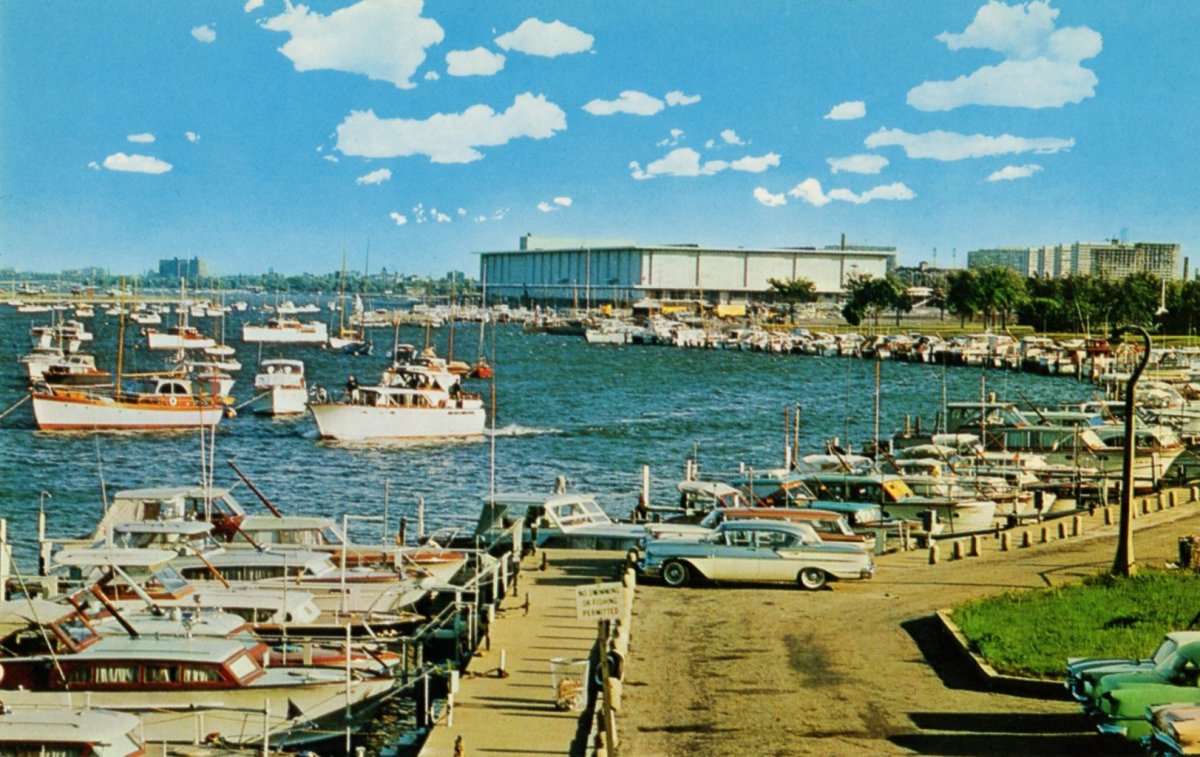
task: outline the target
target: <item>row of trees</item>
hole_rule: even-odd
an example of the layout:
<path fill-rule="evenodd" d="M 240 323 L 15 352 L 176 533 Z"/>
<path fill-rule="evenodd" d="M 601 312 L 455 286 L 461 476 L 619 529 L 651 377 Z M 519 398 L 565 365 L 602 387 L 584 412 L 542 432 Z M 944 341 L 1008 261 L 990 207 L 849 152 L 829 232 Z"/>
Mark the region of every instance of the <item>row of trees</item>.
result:
<path fill-rule="evenodd" d="M 978 319 L 987 328 L 1003 328 L 1018 322 L 1044 332 L 1101 333 L 1118 324 L 1140 324 L 1169 334 L 1190 334 L 1200 327 L 1200 280 L 1165 282 L 1156 275 L 1141 272 L 1119 280 L 1085 275 L 1051 279 L 1023 276 L 1011 269 L 998 266 L 954 271 L 927 281 L 932 294 L 925 303 L 959 318 L 962 325 Z M 877 326 L 883 313 L 893 313 L 897 322 L 916 305 L 907 285 L 892 273 L 884 277 L 852 276 L 847 280 L 842 316 L 853 326 L 868 320 Z M 816 301 L 815 286 L 805 278 L 788 281 L 770 280 L 776 300 L 794 308 L 794 303 Z"/>

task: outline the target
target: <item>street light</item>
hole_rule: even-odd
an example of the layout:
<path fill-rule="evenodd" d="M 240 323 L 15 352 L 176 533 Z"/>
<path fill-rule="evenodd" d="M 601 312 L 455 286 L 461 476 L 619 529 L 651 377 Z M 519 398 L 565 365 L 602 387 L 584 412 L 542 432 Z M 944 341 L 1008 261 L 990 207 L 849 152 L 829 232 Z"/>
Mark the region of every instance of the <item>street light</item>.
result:
<path fill-rule="evenodd" d="M 1134 475 L 1135 443 L 1134 417 L 1136 384 L 1150 358 L 1151 340 L 1149 334 L 1143 327 L 1135 325 L 1125 325 L 1114 330 L 1111 338 L 1114 343 L 1120 335 L 1126 333 L 1140 334 L 1144 344 L 1144 352 L 1131 374 L 1126 386 L 1125 402 L 1123 468 L 1118 544 L 1112 570 L 1112 574 L 1127 577 L 1133 572 L 1134 560 L 1132 537 L 1132 506 Z"/>

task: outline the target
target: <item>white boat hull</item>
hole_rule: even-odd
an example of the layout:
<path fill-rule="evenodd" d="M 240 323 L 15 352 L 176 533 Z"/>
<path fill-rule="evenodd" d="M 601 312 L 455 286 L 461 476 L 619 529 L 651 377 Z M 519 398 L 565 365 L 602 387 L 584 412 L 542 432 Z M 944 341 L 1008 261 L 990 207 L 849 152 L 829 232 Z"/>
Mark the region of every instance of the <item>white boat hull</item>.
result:
<path fill-rule="evenodd" d="M 341 403 L 316 403 L 309 406 L 312 411 L 322 438 L 346 441 L 358 441 L 372 439 L 460 438 L 479 437 L 483 435 L 486 413 L 482 406 L 459 408 L 454 406 L 443 408 L 382 407 Z"/>
<path fill-rule="evenodd" d="M 35 420 L 40 430 L 82 430 L 105 429 L 144 430 L 183 428 L 216 425 L 224 415 L 222 405 L 192 405 L 183 399 L 176 405 L 159 403 L 120 402 L 112 398 L 92 395 L 80 396 L 64 396 L 33 394 L 32 401 Z"/>
<path fill-rule="evenodd" d="M 152 350 L 180 350 L 206 349 L 216 346 L 215 339 L 202 337 L 198 338 L 186 338 L 179 335 L 161 332 L 152 331 L 147 334 L 147 347 Z"/>
<path fill-rule="evenodd" d="M 303 323 L 300 328 L 273 328 L 263 325 L 243 324 L 242 341 L 249 343 L 282 343 L 325 344 L 328 339 L 327 327 L 324 323 L 316 322 Z"/>
<path fill-rule="evenodd" d="M 883 507 L 888 517 L 909 520 L 920 520 L 923 512 L 932 511 L 937 514 L 938 526 L 934 533 L 946 534 L 984 532 L 993 529 L 996 510 L 996 503 L 989 500 L 976 500 L 972 501 L 940 502 L 935 503 L 925 502 L 906 504 L 902 502 L 889 503 Z"/>
<path fill-rule="evenodd" d="M 307 390 L 303 387 L 290 387 L 274 386 L 270 392 L 270 415 L 288 415 L 301 414 L 305 412 L 308 398 Z"/>

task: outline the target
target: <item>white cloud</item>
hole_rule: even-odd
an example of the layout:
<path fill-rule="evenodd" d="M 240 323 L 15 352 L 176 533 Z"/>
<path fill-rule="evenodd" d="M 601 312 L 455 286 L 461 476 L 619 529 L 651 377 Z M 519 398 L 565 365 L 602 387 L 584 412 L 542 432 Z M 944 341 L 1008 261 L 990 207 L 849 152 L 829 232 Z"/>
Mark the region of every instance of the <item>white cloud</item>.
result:
<path fill-rule="evenodd" d="M 642 92 L 626 90 L 622 92 L 617 99 L 607 101 L 598 99 L 594 99 L 583 106 L 584 110 L 594 115 L 601 116 L 612 115 L 618 113 L 646 116 L 653 115 L 665 109 L 662 101 Z"/>
<path fill-rule="evenodd" d="M 743 145 L 745 144 L 733 129 L 727 129 L 720 132 L 720 136 L 725 144 L 734 145 Z"/>
<path fill-rule="evenodd" d="M 1102 48 L 1102 35 L 1087 27 L 1056 28 L 1055 21 L 1060 12 L 1043 0 L 1009 6 L 1002 2 L 991 0 L 978 10 L 971 24 L 961 34 L 946 32 L 936 37 L 952 51 L 967 49 L 991 50 L 1005 56 L 1003 63 L 981 67 L 970 74 L 948 81 L 927 81 L 908 91 L 907 104 L 922 111 L 945 111 L 968 105 L 985 105 L 1039 109 L 1079 102 L 1094 95 L 1098 79 L 1092 70 L 1082 67 L 1081 62 L 1099 55 Z"/>
<path fill-rule="evenodd" d="M 399 88 L 408 89 L 415 86 L 410 80 L 425 59 L 425 49 L 444 40 L 444 31 L 436 21 L 421 17 L 422 0 L 363 0 L 323 16 L 304 5 L 286 5 L 284 12 L 261 23 L 263 29 L 289 33 L 291 38 L 278 50 L 292 61 L 299 72 L 328 69 L 364 75 L 371 79 L 390 82 Z"/>
<path fill-rule="evenodd" d="M 705 143 L 705 148 L 710 150 L 714 148 L 716 143 L 714 139 L 708 139 Z"/>
<path fill-rule="evenodd" d="M 890 163 L 884 156 L 869 154 L 858 154 L 849 156 L 826 159 L 834 175 L 840 172 L 862 174 L 877 174 Z"/>
<path fill-rule="evenodd" d="M 987 181 L 991 182 L 1002 181 L 1009 181 L 1018 179 L 1029 178 L 1034 174 L 1042 170 L 1042 166 L 1035 164 L 1026 164 L 1024 165 L 1008 165 L 1003 168 L 992 173 L 987 177 Z"/>
<path fill-rule="evenodd" d="M 831 201 L 823 192 L 819 181 L 814 178 L 808 178 L 788 191 L 787 194 L 816 207 L 821 207 L 827 204 Z"/>
<path fill-rule="evenodd" d="M 87 168 L 98 171 L 102 169 L 99 163 L 95 161 L 88 162 Z"/>
<path fill-rule="evenodd" d="M 469 212 L 463 207 L 459 207 L 457 210 L 457 215 L 461 217 L 465 217 Z"/>
<path fill-rule="evenodd" d="M 663 139 L 656 143 L 656 146 L 662 147 L 678 145 L 685 132 L 681 129 L 675 128 L 670 130 L 669 134 L 670 134 L 669 138 Z"/>
<path fill-rule="evenodd" d="M 564 207 L 569 207 L 573 205 L 573 201 L 572 198 L 564 196 L 556 196 L 553 200 L 554 204 Z"/>
<path fill-rule="evenodd" d="M 438 223 L 452 223 L 452 218 L 448 215 L 441 212 L 434 208 L 431 208 L 430 213 L 431 217 Z"/>
<path fill-rule="evenodd" d="M 345 155 L 372 158 L 385 158 L 427 155 L 433 163 L 469 163 L 484 157 L 477 147 L 502 145 L 517 138 L 545 139 L 566 128 L 565 112 L 541 95 L 526 93 L 517 96 L 510 107 L 500 114 L 485 105 L 473 105 L 461 113 L 435 114 L 426 120 L 404 119 L 381 119 L 371 111 L 352 111 L 337 128 L 337 149 Z"/>
<path fill-rule="evenodd" d="M 248 13 L 263 7 L 265 0 L 247 0 L 244 6 L 244 12 Z"/>
<path fill-rule="evenodd" d="M 393 211 L 394 212 L 389 213 L 389 218 L 398 226 L 402 226 L 407 225 L 408 221 L 407 217 L 397 212 Z"/>
<path fill-rule="evenodd" d="M 447 73 L 452 76 L 491 76 L 503 69 L 505 64 L 505 55 L 494 53 L 482 47 L 467 51 L 452 51 L 446 54 Z"/>
<path fill-rule="evenodd" d="M 686 106 L 694 104 L 701 101 L 701 95 L 687 95 L 680 90 L 668 92 L 664 98 L 667 105 L 672 107 L 679 106 Z"/>
<path fill-rule="evenodd" d="M 711 160 L 702 163 L 700 153 L 690 148 L 677 148 L 661 158 L 650 163 L 643 169 L 636 160 L 629 164 L 632 177 L 638 180 L 650 179 L 659 176 L 691 177 L 705 175 L 712 175 L 728 169 L 745 172 L 758 173 L 779 165 L 780 156 L 771 152 L 762 156 L 747 156 L 731 162 L 720 160 Z"/>
<path fill-rule="evenodd" d="M 195 143 L 199 141 L 201 137 L 197 132 L 188 131 L 184 133 L 186 138 L 190 143 Z"/>
<path fill-rule="evenodd" d="M 203 43 L 214 43 L 217 37 L 215 29 L 205 25 L 201 25 L 191 29 L 191 35 L 197 40 Z"/>
<path fill-rule="evenodd" d="M 834 106 L 823 118 L 827 120 L 854 120 L 863 118 L 866 114 L 866 107 L 864 101 L 846 101 Z"/>
<path fill-rule="evenodd" d="M 329 162 L 335 163 L 339 163 L 340 161 L 335 155 L 327 154 L 322 156 L 323 159 Z"/>
<path fill-rule="evenodd" d="M 760 173 L 772 167 L 777 167 L 780 163 L 780 155 L 773 153 L 769 153 L 762 156 L 746 156 L 737 160 L 730 162 L 729 167 L 734 170 L 755 173 Z"/>
<path fill-rule="evenodd" d="M 555 212 L 558 208 L 545 201 L 541 201 L 536 206 L 539 211 L 545 213 Z"/>
<path fill-rule="evenodd" d="M 356 178 L 356 184 L 361 185 L 379 185 L 391 179 L 393 174 L 388 168 L 381 168 L 364 175 Z"/>
<path fill-rule="evenodd" d="M 950 161 L 998 155 L 1032 152 L 1042 154 L 1050 154 L 1070 149 L 1075 145 L 1075 140 L 1050 137 L 1028 138 L 1009 135 L 991 136 L 979 134 L 966 135 L 938 130 L 916 134 L 909 133 L 902 130 L 882 128 L 868 136 L 863 143 L 868 147 L 901 146 L 909 158 L 926 158 L 944 161 Z"/>
<path fill-rule="evenodd" d="M 760 203 L 769 207 L 777 207 L 786 205 L 787 201 L 784 194 L 773 194 L 762 187 L 756 187 L 753 191 L 754 198 Z"/>
<path fill-rule="evenodd" d="M 155 136 L 150 133 L 140 133 L 138 134 L 132 134 L 127 136 L 127 141 L 134 143 L 151 143 L 155 142 Z"/>
<path fill-rule="evenodd" d="M 557 20 L 549 23 L 543 22 L 536 18 L 529 18 L 523 22 L 514 30 L 495 38 L 496 44 L 503 49 L 516 51 L 531 55 L 553 58 L 565 54 L 579 53 L 591 49 L 594 40 L 593 36 Z"/>
<path fill-rule="evenodd" d="M 103 162 L 103 167 L 109 170 L 114 171 L 154 174 L 161 174 L 172 170 L 172 165 L 155 157 L 136 154 L 128 155 L 122 152 L 118 152 L 106 157 Z"/>
<path fill-rule="evenodd" d="M 562 196 L 554 197 L 552 202 L 541 201 L 537 205 L 537 209 L 544 213 L 554 212 L 565 207 L 569 207 L 573 204 L 573 200 L 569 197 Z"/>
<path fill-rule="evenodd" d="M 808 178 L 786 193 L 816 207 L 821 207 L 835 200 L 857 204 L 863 204 L 876 200 L 904 201 L 915 198 L 915 193 L 903 183 L 896 183 L 878 186 L 859 195 L 848 189 L 842 188 L 831 189 L 827 194 L 823 191 L 820 182 L 814 178 Z"/>
<path fill-rule="evenodd" d="M 871 189 L 861 194 L 857 194 L 847 189 L 831 189 L 827 195 L 831 199 L 859 204 L 863 204 L 876 200 L 885 200 L 902 201 L 914 199 L 916 195 L 912 190 L 902 183 L 897 182 L 887 185 L 882 185 Z"/>
<path fill-rule="evenodd" d="M 440 79 L 440 76 L 437 71 L 431 70 L 425 73 L 423 77 L 426 81 L 436 81 Z"/>

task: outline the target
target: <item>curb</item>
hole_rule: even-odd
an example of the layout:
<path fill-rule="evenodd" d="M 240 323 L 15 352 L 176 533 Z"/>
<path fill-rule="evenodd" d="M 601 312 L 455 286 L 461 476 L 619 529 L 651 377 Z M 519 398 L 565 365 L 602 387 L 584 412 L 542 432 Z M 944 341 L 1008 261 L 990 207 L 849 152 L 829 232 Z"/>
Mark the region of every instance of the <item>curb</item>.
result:
<path fill-rule="evenodd" d="M 935 613 L 942 628 L 956 649 L 971 668 L 979 681 L 992 691 L 1031 698 L 1061 700 L 1065 701 L 1070 698 L 1062 680 L 1056 679 L 1050 680 L 1000 674 L 981 657 L 971 650 L 968 642 L 952 619 L 950 610 L 944 609 Z"/>

